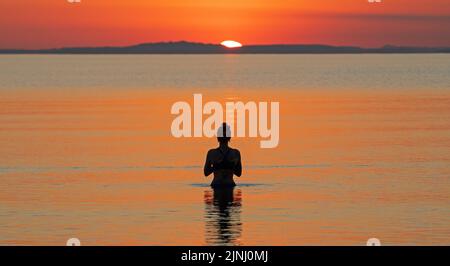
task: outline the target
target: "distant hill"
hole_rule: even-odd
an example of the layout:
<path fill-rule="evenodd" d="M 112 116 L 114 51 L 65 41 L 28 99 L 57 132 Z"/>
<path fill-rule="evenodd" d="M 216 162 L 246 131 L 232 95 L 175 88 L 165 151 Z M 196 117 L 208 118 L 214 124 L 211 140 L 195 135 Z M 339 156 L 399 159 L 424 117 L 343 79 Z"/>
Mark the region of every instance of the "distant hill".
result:
<path fill-rule="evenodd" d="M 178 42 L 169 42 L 145 43 L 131 46 L 119 47 L 70 47 L 50 49 L 34 50 L 6 49 L 0 50 L 0 54 L 347 54 L 370 53 L 450 53 L 450 47 L 403 47 L 386 45 L 380 48 L 364 48 L 349 46 L 314 45 L 286 44 L 262 45 L 249 45 L 238 48 L 230 49 L 217 44 L 194 43 L 192 42 L 180 41 Z"/>

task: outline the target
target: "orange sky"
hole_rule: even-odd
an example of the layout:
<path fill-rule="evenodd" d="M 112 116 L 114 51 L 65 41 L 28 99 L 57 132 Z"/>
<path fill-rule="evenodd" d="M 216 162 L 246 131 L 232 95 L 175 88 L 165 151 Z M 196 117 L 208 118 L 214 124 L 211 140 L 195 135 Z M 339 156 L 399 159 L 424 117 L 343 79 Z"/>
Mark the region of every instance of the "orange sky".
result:
<path fill-rule="evenodd" d="M 387 44 L 434 46 L 450 46 L 450 0 L 384 0 L 378 4 L 371 4 L 366 0 L 214 0 L 83 0 L 78 4 L 71 4 L 64 0 L 0 0 L 0 48 L 43 48 L 67 46 L 129 45 L 137 43 L 176 40 L 184 40 L 214 43 L 218 43 L 225 39 L 237 40 L 244 44 L 283 43 L 317 43 L 341 45 L 380 46 Z"/>

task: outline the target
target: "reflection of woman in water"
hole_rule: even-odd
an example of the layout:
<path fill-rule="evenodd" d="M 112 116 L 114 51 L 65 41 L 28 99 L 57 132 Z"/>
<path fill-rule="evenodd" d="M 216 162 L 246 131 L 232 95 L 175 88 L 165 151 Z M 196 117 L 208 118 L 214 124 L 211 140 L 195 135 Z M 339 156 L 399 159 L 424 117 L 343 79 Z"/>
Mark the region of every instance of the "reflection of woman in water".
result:
<path fill-rule="evenodd" d="M 242 173 L 242 169 L 241 158 L 239 150 L 232 148 L 228 146 L 229 142 L 231 139 L 231 131 L 229 126 L 224 122 L 223 125 L 219 128 L 218 132 L 217 137 L 219 143 L 219 147 L 208 151 L 207 156 L 205 163 L 204 170 L 204 175 L 208 176 L 212 173 L 214 173 L 214 177 L 211 185 L 213 188 L 220 187 L 233 187 L 236 185 L 233 179 L 233 175 L 240 177 Z"/>
<path fill-rule="evenodd" d="M 234 189 L 234 187 L 221 187 L 219 188 L 213 188 L 213 191 L 209 190 L 205 191 L 204 195 L 205 209 L 205 215 L 206 229 L 205 236 L 207 245 L 241 245 L 242 224 L 240 219 L 241 209 L 242 193 L 240 189 Z"/>

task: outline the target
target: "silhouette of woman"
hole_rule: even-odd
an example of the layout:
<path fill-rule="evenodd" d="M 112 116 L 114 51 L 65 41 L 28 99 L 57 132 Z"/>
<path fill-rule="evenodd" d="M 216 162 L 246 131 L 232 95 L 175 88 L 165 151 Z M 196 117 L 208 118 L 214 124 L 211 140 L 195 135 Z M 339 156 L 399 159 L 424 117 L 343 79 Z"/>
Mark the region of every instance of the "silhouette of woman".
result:
<path fill-rule="evenodd" d="M 226 187 L 233 187 L 236 185 L 233 178 L 233 175 L 240 177 L 242 173 L 242 169 L 241 158 L 239 150 L 229 147 L 229 143 L 231 139 L 231 131 L 229 126 L 224 122 L 218 130 L 217 139 L 219 143 L 219 147 L 208 151 L 204 167 L 204 174 L 206 177 L 213 173 L 214 173 L 214 177 L 211 183 L 211 187 L 215 188 Z"/>

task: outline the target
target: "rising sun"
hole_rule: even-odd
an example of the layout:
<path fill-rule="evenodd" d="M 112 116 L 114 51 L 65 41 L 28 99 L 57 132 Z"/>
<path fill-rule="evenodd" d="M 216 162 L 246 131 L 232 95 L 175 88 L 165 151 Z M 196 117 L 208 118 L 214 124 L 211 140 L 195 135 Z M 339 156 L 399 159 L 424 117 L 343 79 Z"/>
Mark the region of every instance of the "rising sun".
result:
<path fill-rule="evenodd" d="M 238 42 L 231 40 L 226 40 L 222 42 L 221 41 L 221 45 L 222 45 L 228 48 L 237 48 L 242 47 L 242 44 Z"/>

